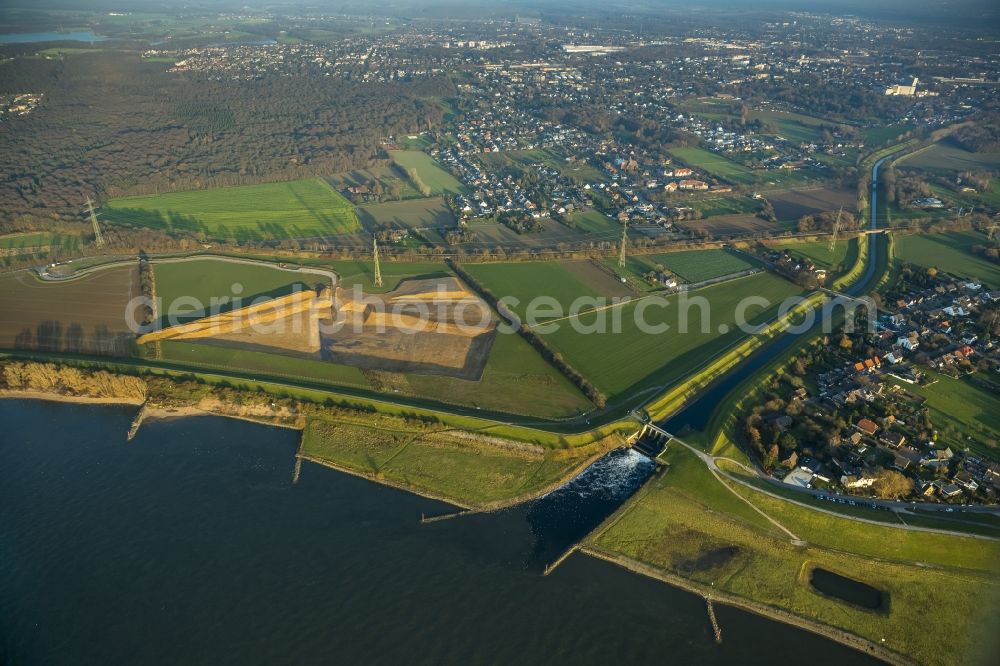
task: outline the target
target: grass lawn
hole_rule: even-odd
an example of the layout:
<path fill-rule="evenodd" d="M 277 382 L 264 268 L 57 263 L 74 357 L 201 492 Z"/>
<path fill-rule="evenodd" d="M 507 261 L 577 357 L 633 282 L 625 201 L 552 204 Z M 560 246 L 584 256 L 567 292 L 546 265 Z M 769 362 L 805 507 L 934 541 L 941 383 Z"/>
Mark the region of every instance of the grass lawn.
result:
<path fill-rule="evenodd" d="M 590 409 L 592 405 L 572 384 L 517 335 L 497 335 L 482 378 L 478 382 L 441 376 L 366 371 L 325 360 L 305 358 L 184 341 L 166 341 L 161 344 L 163 359 L 209 370 L 232 370 L 251 374 L 263 378 L 282 379 L 326 385 L 334 389 L 340 386 L 461 406 L 545 418 L 575 415 Z"/>
<path fill-rule="evenodd" d="M 389 166 L 343 172 L 326 177 L 327 182 L 340 192 L 350 186 L 369 185 L 374 182 L 378 183 L 389 192 L 394 187 L 399 187 L 399 194 L 402 199 L 414 199 L 422 196 L 413 186 L 405 175 L 397 168 Z"/>
<path fill-rule="evenodd" d="M 718 177 L 737 184 L 745 184 L 755 182 L 757 179 L 751 170 L 725 157 L 700 148 L 692 147 L 673 148 L 669 152 L 681 161 L 692 168 L 700 169 Z"/>
<path fill-rule="evenodd" d="M 568 261 L 564 262 L 527 262 L 503 264 L 465 264 L 464 268 L 489 289 L 499 298 L 510 297 L 516 298 L 520 303 L 510 305 L 511 309 L 523 318 L 530 302 L 540 296 L 559 304 L 563 313 L 567 313 L 575 300 L 581 297 L 594 298 L 628 294 L 612 277 L 600 272 L 595 268 L 591 271 L 587 270 L 591 263 L 587 261 Z M 543 320 L 563 315 L 556 314 L 536 317 Z M 589 303 L 583 309 L 590 309 L 595 306 Z"/>
<path fill-rule="evenodd" d="M 572 459 L 547 457 L 537 453 L 508 451 L 485 443 L 458 437 L 445 431 L 409 427 L 401 420 L 373 425 L 369 422 L 357 423 L 346 420 L 311 419 L 305 430 L 301 449 L 304 454 L 326 460 L 377 479 L 450 498 L 467 505 L 477 506 L 509 499 L 545 488 L 570 472 L 580 462 Z"/>
<path fill-rule="evenodd" d="M 574 212 L 571 216 L 571 219 L 577 229 L 588 234 L 603 234 L 606 236 L 611 233 L 616 233 L 620 236 L 622 224 L 616 220 L 610 218 L 601 212 L 593 208 L 589 208 L 578 212 Z"/>
<path fill-rule="evenodd" d="M 515 334 L 498 334 L 495 339 L 482 378 L 477 382 L 448 377 L 424 375 L 406 375 L 402 383 L 403 389 L 418 397 L 425 397 L 449 403 L 509 413 L 550 418 L 579 414 L 592 408 L 591 402 L 557 370 L 540 356 L 523 338 Z"/>
<path fill-rule="evenodd" d="M 900 261 L 907 262 L 926 267 L 934 267 L 951 274 L 980 280 L 990 289 L 1000 288 L 1000 266 L 971 253 L 972 246 L 987 243 L 986 235 L 973 231 L 961 231 L 935 234 L 920 234 L 900 236 L 895 240 L 895 258 Z"/>
<path fill-rule="evenodd" d="M 374 265 L 372 261 L 362 260 L 335 260 L 327 263 L 328 267 L 335 271 L 339 278 L 338 285 L 347 288 L 358 287 L 369 293 L 384 293 L 394 290 L 403 280 L 454 276 L 444 261 L 406 262 L 394 262 L 383 260 L 380 264 L 380 269 L 383 280 L 383 287 L 375 287 L 373 283 L 374 275 Z"/>
<path fill-rule="evenodd" d="M 783 250 L 787 249 L 792 256 L 809 258 L 818 266 L 829 270 L 839 266 L 845 266 L 851 263 L 848 259 L 849 250 L 852 244 L 852 239 L 836 240 L 832 252 L 828 241 L 798 242 L 789 241 L 771 244 L 767 245 L 773 249 Z"/>
<path fill-rule="evenodd" d="M 43 246 L 50 246 L 50 249 L 58 249 L 70 252 L 78 250 L 83 242 L 82 237 L 74 234 L 60 234 L 48 232 L 26 232 L 0 236 L 0 248 L 23 248 Z"/>
<path fill-rule="evenodd" d="M 633 255 L 626 258 L 626 267 L 639 277 L 645 273 L 660 266 L 682 278 L 686 283 L 694 283 L 743 271 L 759 265 L 749 258 L 726 249 L 707 249 L 705 250 L 690 250 L 648 255 Z"/>
<path fill-rule="evenodd" d="M 371 388 L 371 384 L 362 372 L 357 368 L 320 360 L 228 347 L 217 344 L 201 344 L 194 341 L 162 341 L 161 346 L 163 360 L 182 363 L 209 370 L 231 370 L 244 373 L 249 373 L 262 378 L 284 379 L 336 386 L 344 386 L 367 390 Z"/>
<path fill-rule="evenodd" d="M 431 195 L 438 196 L 445 194 L 461 194 L 465 192 L 460 182 L 427 154 L 418 150 L 403 150 L 401 151 L 392 151 L 390 154 L 394 162 L 407 172 L 411 169 L 416 170 L 418 177 L 430 190 Z"/>
<path fill-rule="evenodd" d="M 948 141 L 940 141 L 929 148 L 916 153 L 912 157 L 906 158 L 900 162 L 900 168 L 910 169 L 917 168 L 941 175 L 947 175 L 957 171 L 972 171 L 995 170 L 1000 169 L 1000 153 L 974 153 L 967 151 Z"/>
<path fill-rule="evenodd" d="M 927 398 L 925 405 L 930 411 L 931 421 L 939 432 L 938 442 L 959 450 L 967 449 L 1000 461 L 1000 396 L 973 384 L 968 377 L 954 378 L 930 372 L 929 376 L 937 379 L 936 383 L 924 386 L 898 383 L 903 389 Z"/>
<path fill-rule="evenodd" d="M 760 119 L 774 126 L 777 130 L 778 135 L 787 140 L 794 143 L 813 143 L 818 141 L 820 137 L 820 126 L 833 123 L 817 118 L 789 112 L 775 111 L 754 111 L 747 115 L 751 119 Z"/>
<path fill-rule="evenodd" d="M 783 299 L 800 293 L 796 287 L 785 280 L 765 273 L 695 291 L 690 294 L 671 296 L 663 301 L 636 300 L 624 306 L 599 313 L 584 314 L 571 321 L 553 322 L 559 330 L 547 333 L 543 328 L 535 327 L 570 363 L 608 396 L 613 397 L 649 387 L 670 385 L 697 369 L 729 346 L 744 338 L 745 334 L 734 327 L 737 307 L 744 298 L 754 296 L 766 298 L 774 307 L 762 308 L 752 305 L 744 313 L 746 320 L 756 323 L 772 319 L 777 306 Z M 643 332 L 638 319 L 640 303 L 642 320 L 653 326 L 666 324 L 669 328 L 661 332 Z M 605 322 L 605 333 L 596 324 L 601 321 Z M 702 328 L 704 316 L 708 327 Z"/>
<path fill-rule="evenodd" d="M 107 202 L 102 209 L 103 219 L 109 223 L 190 233 L 209 238 L 229 240 L 246 240 L 304 238 L 355 232 L 361 229 L 352 206 L 323 179 L 314 178 L 287 182 L 235 187 L 229 187 L 114 199 Z"/>
<path fill-rule="evenodd" d="M 878 147 L 896 139 L 906 132 L 914 130 L 915 126 L 910 124 L 896 124 L 892 125 L 870 128 L 863 131 L 863 135 L 866 145 L 873 147 Z"/>
<path fill-rule="evenodd" d="M 357 212 L 360 220 L 367 230 L 372 231 L 382 227 L 401 228 L 452 228 L 456 226 L 456 219 L 441 197 L 426 198 L 368 204 L 358 207 Z"/>
<path fill-rule="evenodd" d="M 721 215 L 729 215 L 749 213 L 756 214 L 761 207 L 761 202 L 748 197 L 717 197 L 691 201 L 682 203 L 702 212 L 704 218 Z"/>
<path fill-rule="evenodd" d="M 854 633 L 911 657 L 920 663 L 935 665 L 976 662 L 982 633 L 993 619 L 1000 548 L 995 542 L 913 532 L 863 523 L 816 512 L 736 486 L 756 506 L 809 543 L 804 547 L 793 546 L 787 537 L 722 486 L 690 452 L 675 444 L 666 453 L 671 468 L 636 497 L 623 515 L 594 539 L 597 547 L 631 557 L 694 582 L 768 606 L 781 608 L 806 618 Z M 865 611 L 813 591 L 807 579 L 812 567 L 823 567 L 876 587 L 889 595 L 888 610 Z M 935 633 L 926 631 L 927 608 L 934 608 Z"/>

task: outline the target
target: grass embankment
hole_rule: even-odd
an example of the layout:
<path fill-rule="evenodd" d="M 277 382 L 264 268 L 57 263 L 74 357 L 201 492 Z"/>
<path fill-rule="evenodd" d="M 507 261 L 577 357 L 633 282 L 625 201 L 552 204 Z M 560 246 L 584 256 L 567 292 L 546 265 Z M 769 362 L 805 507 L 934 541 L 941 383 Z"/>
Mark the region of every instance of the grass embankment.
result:
<path fill-rule="evenodd" d="M 681 408 L 688 400 L 731 369 L 738 365 L 768 341 L 799 321 L 801 316 L 810 308 L 817 306 L 825 300 L 825 295 L 821 293 L 813 293 L 783 316 L 773 320 L 756 335 L 745 339 L 714 358 L 682 383 L 655 398 L 645 406 L 646 411 L 654 421 L 662 420 Z"/>
<path fill-rule="evenodd" d="M 816 512 L 736 486 L 737 492 L 809 544 L 795 547 L 786 535 L 722 485 L 692 453 L 674 444 L 666 455 L 671 467 L 667 473 L 650 482 L 650 486 L 619 518 L 591 541 L 600 550 L 619 553 L 696 584 L 723 602 L 728 595 L 757 604 L 760 610 L 783 609 L 814 622 L 840 629 L 928 665 L 974 662 L 1000 588 L 995 580 L 1000 568 L 1000 544 L 968 538 L 913 532 L 887 526 L 871 525 Z M 889 597 L 887 610 L 867 611 L 813 591 L 808 575 L 815 566 L 830 570 L 878 588 Z M 933 612 L 934 631 L 927 631 L 928 612 Z"/>
<path fill-rule="evenodd" d="M 327 463 L 374 480 L 446 500 L 466 508 L 491 509 L 509 503 L 515 503 L 544 492 L 563 482 L 594 456 L 621 444 L 623 439 L 616 435 L 609 435 L 588 449 L 561 451 L 547 450 L 539 446 L 519 444 L 487 435 L 447 429 L 414 425 L 402 419 L 378 416 L 347 420 L 310 419 L 305 429 L 300 453 L 309 459 Z"/>
<path fill-rule="evenodd" d="M 304 180 L 256 185 L 219 188 L 113 199 L 107 202 L 102 209 L 103 219 L 112 224 L 159 229 L 223 240 L 258 240 L 313 237 L 356 232 L 362 230 L 351 204 L 320 177 Z"/>
<path fill-rule="evenodd" d="M 869 243 L 866 235 L 861 235 L 852 240 L 854 247 L 854 262 L 841 273 L 831 284 L 832 290 L 840 290 L 850 286 L 860 278 L 866 271 L 869 252 Z"/>

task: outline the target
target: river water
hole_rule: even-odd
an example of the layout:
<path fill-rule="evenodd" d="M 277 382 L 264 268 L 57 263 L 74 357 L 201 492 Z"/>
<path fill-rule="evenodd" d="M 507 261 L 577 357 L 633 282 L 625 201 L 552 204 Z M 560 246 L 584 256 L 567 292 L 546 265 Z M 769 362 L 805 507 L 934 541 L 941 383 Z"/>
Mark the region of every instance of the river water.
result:
<path fill-rule="evenodd" d="M 446 513 L 451 507 L 305 462 L 298 485 L 291 484 L 298 433 L 214 417 L 146 422 L 132 443 L 124 440 L 135 410 L 0 399 L 0 663 L 5 664 L 435 664 L 771 664 L 805 656 L 816 665 L 873 663 L 869 658 L 820 637 L 736 609 L 716 606 L 725 641 L 715 645 L 701 598 L 576 553 L 547 578 L 538 569 L 612 511 L 649 475 L 652 465 L 633 452 L 619 452 L 569 486 L 527 506 L 504 512 L 419 525 L 419 515 Z"/>

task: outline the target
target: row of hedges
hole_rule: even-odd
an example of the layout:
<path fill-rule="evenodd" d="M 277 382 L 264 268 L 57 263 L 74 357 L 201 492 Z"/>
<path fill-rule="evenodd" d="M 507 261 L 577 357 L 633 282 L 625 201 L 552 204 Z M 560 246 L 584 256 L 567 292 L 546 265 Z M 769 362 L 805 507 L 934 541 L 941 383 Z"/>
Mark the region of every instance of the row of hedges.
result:
<path fill-rule="evenodd" d="M 526 326 L 522 324 L 518 330 L 519 334 L 551 364 L 576 386 L 597 408 L 602 409 L 606 406 L 606 396 L 588 379 L 568 363 L 559 352 L 555 350 L 540 336 Z M 509 320 L 513 319 L 512 313 L 502 304 L 494 293 L 452 259 L 446 259 L 447 263 L 452 270 L 475 291 L 495 310 Z"/>

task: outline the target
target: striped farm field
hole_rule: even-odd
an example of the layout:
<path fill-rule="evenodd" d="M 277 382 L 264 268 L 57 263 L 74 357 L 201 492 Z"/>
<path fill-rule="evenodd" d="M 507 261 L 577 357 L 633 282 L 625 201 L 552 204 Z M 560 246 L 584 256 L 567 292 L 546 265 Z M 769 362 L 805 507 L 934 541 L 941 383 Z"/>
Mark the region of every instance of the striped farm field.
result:
<path fill-rule="evenodd" d="M 158 229 L 222 240 L 250 240 L 304 238 L 358 232 L 361 228 L 352 205 L 320 177 L 280 183 L 218 188 L 114 199 L 107 202 L 102 209 L 102 220 L 114 224 Z"/>
<path fill-rule="evenodd" d="M 689 250 L 649 255 L 636 255 L 627 258 L 626 266 L 634 273 L 639 276 L 661 267 L 676 275 L 689 284 L 737 273 L 757 266 L 753 260 L 726 249 L 706 249 L 704 250 Z"/>

